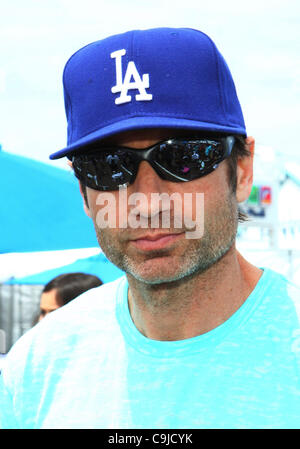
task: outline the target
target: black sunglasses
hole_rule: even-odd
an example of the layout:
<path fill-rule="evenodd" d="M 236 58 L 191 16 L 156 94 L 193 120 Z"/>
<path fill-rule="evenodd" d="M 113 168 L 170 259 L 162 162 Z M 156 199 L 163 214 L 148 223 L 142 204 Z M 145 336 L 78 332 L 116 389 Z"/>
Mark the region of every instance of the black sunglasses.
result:
<path fill-rule="evenodd" d="M 235 141 L 234 136 L 225 136 L 227 137 L 207 138 L 171 138 L 144 149 L 135 149 L 119 146 L 99 146 L 81 153 L 73 155 L 72 160 L 75 176 L 85 185 L 95 190 L 106 191 L 118 190 L 120 186 L 132 184 L 136 178 L 140 162 L 147 161 L 162 179 L 174 182 L 185 182 L 194 180 L 210 173 L 217 168 L 218 164 L 230 155 Z"/>

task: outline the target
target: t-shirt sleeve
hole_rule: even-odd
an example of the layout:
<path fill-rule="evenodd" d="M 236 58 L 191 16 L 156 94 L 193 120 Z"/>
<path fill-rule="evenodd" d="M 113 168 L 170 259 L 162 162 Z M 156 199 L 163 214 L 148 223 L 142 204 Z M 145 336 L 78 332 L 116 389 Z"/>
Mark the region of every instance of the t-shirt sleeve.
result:
<path fill-rule="evenodd" d="M 15 418 L 14 413 L 13 406 L 13 402 L 12 398 L 5 385 L 4 379 L 2 373 L 0 373 L 0 429 L 18 429 L 19 427 Z"/>

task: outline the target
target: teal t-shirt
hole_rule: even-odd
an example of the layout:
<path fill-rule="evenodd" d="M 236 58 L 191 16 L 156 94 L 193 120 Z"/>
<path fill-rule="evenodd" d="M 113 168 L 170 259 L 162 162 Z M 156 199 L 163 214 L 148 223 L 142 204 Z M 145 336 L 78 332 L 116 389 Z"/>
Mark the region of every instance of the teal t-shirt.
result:
<path fill-rule="evenodd" d="M 89 291 L 48 316 L 18 340 L 6 358 L 2 369 L 0 406 L 2 428 L 66 428 L 165 429 L 222 428 L 229 429 L 252 428 L 300 428 L 300 289 L 269 269 L 265 269 L 256 287 L 244 303 L 226 322 L 205 334 L 187 340 L 168 342 L 148 339 L 137 330 L 131 319 L 127 298 L 128 285 L 126 277 Z"/>

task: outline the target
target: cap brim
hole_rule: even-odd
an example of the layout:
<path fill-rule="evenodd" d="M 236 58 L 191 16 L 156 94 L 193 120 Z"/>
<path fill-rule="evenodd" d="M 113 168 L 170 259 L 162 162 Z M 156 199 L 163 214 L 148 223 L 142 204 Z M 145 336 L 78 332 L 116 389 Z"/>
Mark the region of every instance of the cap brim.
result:
<path fill-rule="evenodd" d="M 245 129 L 237 125 L 223 125 L 177 118 L 161 117 L 151 117 L 134 117 L 126 119 L 104 127 L 85 136 L 61 150 L 50 155 L 50 159 L 53 160 L 58 159 L 73 153 L 85 146 L 87 146 L 99 140 L 127 131 L 146 128 L 163 128 L 186 129 L 202 131 L 217 132 L 233 134 L 240 134 L 246 136 Z"/>

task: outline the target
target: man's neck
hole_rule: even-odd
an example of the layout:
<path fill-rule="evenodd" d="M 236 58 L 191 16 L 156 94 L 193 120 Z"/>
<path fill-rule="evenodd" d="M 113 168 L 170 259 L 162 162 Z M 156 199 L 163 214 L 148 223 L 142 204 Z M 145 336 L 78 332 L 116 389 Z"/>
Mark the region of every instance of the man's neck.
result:
<path fill-rule="evenodd" d="M 245 260 L 236 250 L 234 245 L 224 257 L 203 273 L 192 276 L 176 282 L 154 285 L 145 284 L 128 275 L 129 289 L 128 299 L 131 316 L 137 328 L 142 334 L 151 339 L 165 341 L 181 340 L 194 337 L 210 331 L 220 325 L 233 315 L 246 300 L 262 275 L 262 271 Z"/>

